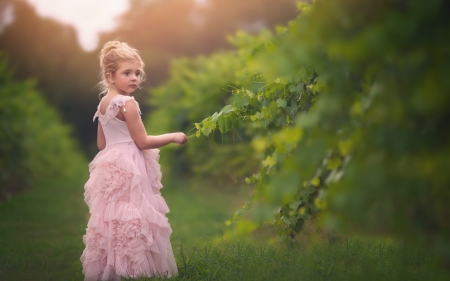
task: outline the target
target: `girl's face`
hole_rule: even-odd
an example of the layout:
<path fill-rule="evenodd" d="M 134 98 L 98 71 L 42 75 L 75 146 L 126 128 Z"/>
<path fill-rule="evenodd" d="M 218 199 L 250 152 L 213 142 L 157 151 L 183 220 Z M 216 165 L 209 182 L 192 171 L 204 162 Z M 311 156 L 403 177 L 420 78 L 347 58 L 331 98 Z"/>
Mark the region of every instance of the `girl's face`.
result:
<path fill-rule="evenodd" d="M 110 79 L 110 84 L 114 89 L 118 90 L 120 94 L 126 95 L 130 95 L 130 93 L 134 92 L 139 86 L 141 78 L 141 74 L 142 72 L 140 63 L 135 61 L 126 61 L 120 63 L 118 70 L 114 73 Z"/>

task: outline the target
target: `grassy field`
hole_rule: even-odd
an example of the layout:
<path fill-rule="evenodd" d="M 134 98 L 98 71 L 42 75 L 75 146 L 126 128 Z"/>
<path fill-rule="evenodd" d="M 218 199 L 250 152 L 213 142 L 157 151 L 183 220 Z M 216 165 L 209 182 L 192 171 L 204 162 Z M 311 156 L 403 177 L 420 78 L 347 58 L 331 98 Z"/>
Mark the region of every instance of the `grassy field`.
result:
<path fill-rule="evenodd" d="M 383 280 L 450 280 L 450 275 L 436 267 L 435 262 L 427 254 L 412 247 L 402 247 L 381 239 L 346 239 L 336 242 L 313 242 L 309 245 L 287 249 L 280 244 L 266 244 L 243 242 L 225 242 L 219 245 L 210 242 L 223 234 L 225 227 L 224 221 L 231 216 L 235 207 L 241 204 L 248 192 L 233 188 L 224 190 L 207 188 L 208 184 L 165 181 L 165 187 L 162 192 L 171 210 L 169 217 L 173 230 L 172 241 L 180 273 L 173 280 Z M 40 183 L 26 193 L 17 195 L 7 202 L 0 203 L 0 281 L 48 280 L 83 280 L 79 258 L 84 247 L 82 240 L 87 220 L 87 208 L 83 201 L 83 186 L 87 176 L 87 165 L 81 162 L 79 171 L 73 171 L 71 178 L 53 178 Z"/>
<path fill-rule="evenodd" d="M 8 201 L 0 203 L 0 280 L 83 280 L 79 258 L 84 248 L 82 237 L 85 232 L 88 216 L 88 211 L 83 199 L 83 186 L 88 177 L 87 170 L 87 163 L 80 163 L 78 171 L 73 171 L 70 178 L 54 178 L 41 182 L 32 189 L 22 194 L 15 195 Z M 164 181 L 163 195 L 172 211 L 167 215 L 173 229 L 172 242 L 176 256 L 181 244 L 186 251 L 190 251 L 196 246 L 201 246 L 207 244 L 214 238 L 222 235 L 225 226 L 224 221 L 231 216 L 234 210 L 241 202 L 246 195 L 242 192 L 236 197 L 232 191 L 223 192 L 210 190 L 206 193 L 205 186 L 199 188 L 195 183 L 187 184 L 181 181 Z"/>
<path fill-rule="evenodd" d="M 218 188 L 211 183 L 190 181 L 189 183 L 183 181 L 165 180 L 163 178 L 164 187 L 161 191 L 171 211 L 167 215 L 173 231 L 171 238 L 172 243 L 175 249 L 183 244 L 184 249 L 190 251 L 192 248 L 208 244 L 217 238 L 222 236 L 226 228 L 225 221 L 229 219 L 237 208 L 243 204 L 249 192 L 249 189 L 239 188 L 231 184 L 231 187 Z"/>
<path fill-rule="evenodd" d="M 0 280 L 83 280 L 80 265 L 79 257 L 83 248 L 82 235 L 85 230 L 87 217 L 87 208 L 82 200 L 83 196 L 83 182 L 87 176 L 87 169 L 82 162 L 78 171 L 73 171 L 71 178 L 65 178 L 57 177 L 44 181 L 25 193 L 15 195 L 9 200 L 0 204 Z"/>
<path fill-rule="evenodd" d="M 186 263 L 179 263 L 180 275 L 173 280 L 293 280 L 449 280 L 450 275 L 437 269 L 433 260 L 425 256 L 423 252 L 408 248 L 399 247 L 384 241 L 366 241 L 354 238 L 343 243 L 329 244 L 314 244 L 306 250 L 280 248 L 273 246 L 258 245 L 246 243 L 233 243 L 216 247 L 203 247 L 186 257 Z"/>

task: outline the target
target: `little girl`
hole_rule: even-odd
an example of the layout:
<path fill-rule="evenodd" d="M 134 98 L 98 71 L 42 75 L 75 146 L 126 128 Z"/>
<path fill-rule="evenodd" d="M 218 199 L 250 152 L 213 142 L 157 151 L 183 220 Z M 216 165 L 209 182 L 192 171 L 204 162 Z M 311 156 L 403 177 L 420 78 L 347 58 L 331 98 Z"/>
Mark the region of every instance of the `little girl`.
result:
<path fill-rule="evenodd" d="M 148 137 L 141 119 L 138 103 L 129 95 L 136 90 L 144 79 L 143 62 L 137 50 L 122 42 L 112 41 L 105 44 L 100 54 L 100 61 L 102 80 L 99 84 L 106 95 L 101 100 L 94 118 L 99 118 L 97 144 L 100 151 L 89 165 L 90 177 L 85 186 L 85 201 L 89 208 L 90 216 L 86 232 L 83 238 L 86 247 L 81 257 L 85 280 L 120 280 L 120 276 L 131 278 L 159 276 L 169 277 L 178 273 L 169 238 L 172 231 L 165 215 L 169 210 L 159 191 L 162 187 L 158 148 L 174 142 L 180 146 L 188 141 L 186 135 L 180 132 Z"/>

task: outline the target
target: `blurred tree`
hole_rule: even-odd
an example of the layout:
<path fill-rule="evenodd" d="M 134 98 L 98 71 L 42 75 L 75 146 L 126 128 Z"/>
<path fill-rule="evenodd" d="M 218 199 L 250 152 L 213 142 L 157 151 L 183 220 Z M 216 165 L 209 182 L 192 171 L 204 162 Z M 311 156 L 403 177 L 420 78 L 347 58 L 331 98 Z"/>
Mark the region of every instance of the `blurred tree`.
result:
<path fill-rule="evenodd" d="M 0 156 L 0 201 L 10 196 L 10 194 L 24 190 L 36 181 L 50 177 L 70 174 L 74 167 L 84 162 L 80 152 L 76 148 L 73 140 L 70 136 L 70 129 L 67 125 L 63 125 L 57 112 L 45 102 L 44 98 L 36 91 L 32 81 L 23 81 L 17 82 L 13 78 L 4 56 L 0 56 Z"/>
<path fill-rule="evenodd" d="M 176 57 L 210 53 L 217 50 L 230 48 L 231 46 L 226 39 L 227 35 L 231 34 L 240 29 L 256 32 L 264 28 L 271 28 L 278 24 L 285 24 L 296 17 L 296 8 L 294 0 L 263 0 L 233 1 L 211 0 L 201 4 L 194 0 L 166 0 L 162 1 L 132 0 L 130 10 L 121 17 L 118 29 L 110 33 L 103 34 L 100 41 L 102 43 L 112 39 L 118 39 L 126 41 L 141 51 L 144 60 L 147 64 L 148 80 L 151 85 L 159 85 L 167 76 L 168 72 L 169 60 Z"/>
<path fill-rule="evenodd" d="M 0 34 L 0 47 L 8 57 L 15 71 L 15 77 L 22 79 L 31 77 L 37 78 L 39 87 L 46 90 L 43 94 L 54 104 L 60 104 L 65 97 L 64 93 L 69 89 L 75 87 L 75 92 L 80 88 L 78 79 L 75 79 L 73 74 L 80 70 L 80 54 L 84 54 L 77 41 L 76 33 L 73 27 L 61 24 L 53 20 L 39 17 L 33 8 L 26 1 L 11 1 L 13 8 L 14 18 L 12 23 L 6 27 L 4 31 Z"/>
<path fill-rule="evenodd" d="M 167 77 L 167 72 L 170 59 L 176 56 L 192 54 L 192 39 L 195 34 L 196 28 L 190 18 L 191 13 L 195 8 L 195 0 L 177 0 L 157 1 L 131 0 L 130 10 L 123 15 L 120 19 L 120 24 L 116 31 L 102 34 L 100 41 L 100 47 L 107 41 L 114 39 L 118 39 L 129 43 L 140 51 L 140 53 L 146 65 L 147 78 L 151 84 L 158 84 Z"/>
<path fill-rule="evenodd" d="M 8 57 L 16 79 L 35 79 L 37 87 L 49 103 L 57 108 L 62 112 L 64 120 L 74 125 L 76 135 L 84 146 L 95 141 L 95 126 L 88 126 L 92 122 L 91 116 L 98 100 L 94 88 L 96 83 L 98 64 L 96 55 L 87 53 L 82 50 L 77 42 L 76 33 L 73 27 L 61 24 L 51 19 L 39 17 L 33 8 L 25 1 L 18 0 L 9 2 L 9 7 L 12 7 L 13 15 L 13 20 L 0 34 L 0 50 Z"/>
<path fill-rule="evenodd" d="M 238 30 L 242 30 L 248 33 L 252 34 L 256 33 L 262 29 L 271 29 L 278 25 L 284 25 L 290 20 L 294 19 L 298 14 L 296 6 L 296 0 L 252 0 L 240 1 L 218 0 L 208 0 L 203 9 L 203 23 L 201 26 L 201 37 L 209 40 L 207 52 L 213 50 L 226 46 L 230 46 L 222 34 L 233 34 Z"/>

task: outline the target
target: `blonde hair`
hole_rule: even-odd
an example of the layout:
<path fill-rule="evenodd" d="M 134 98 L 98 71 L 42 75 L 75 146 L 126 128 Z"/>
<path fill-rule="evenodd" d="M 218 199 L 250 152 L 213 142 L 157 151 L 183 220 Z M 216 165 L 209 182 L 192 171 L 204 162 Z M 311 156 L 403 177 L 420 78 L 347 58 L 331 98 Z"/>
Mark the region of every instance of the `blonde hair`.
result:
<path fill-rule="evenodd" d="M 140 56 L 138 50 L 132 47 L 126 43 L 115 40 L 105 43 L 100 53 L 100 65 L 101 71 L 100 75 L 102 80 L 97 84 L 100 88 L 101 92 L 100 94 L 106 93 L 109 90 L 110 86 L 107 76 L 107 74 L 114 75 L 119 68 L 121 62 L 128 61 L 137 61 L 141 66 L 141 82 L 145 80 L 145 74 L 143 69 L 145 65 Z"/>

